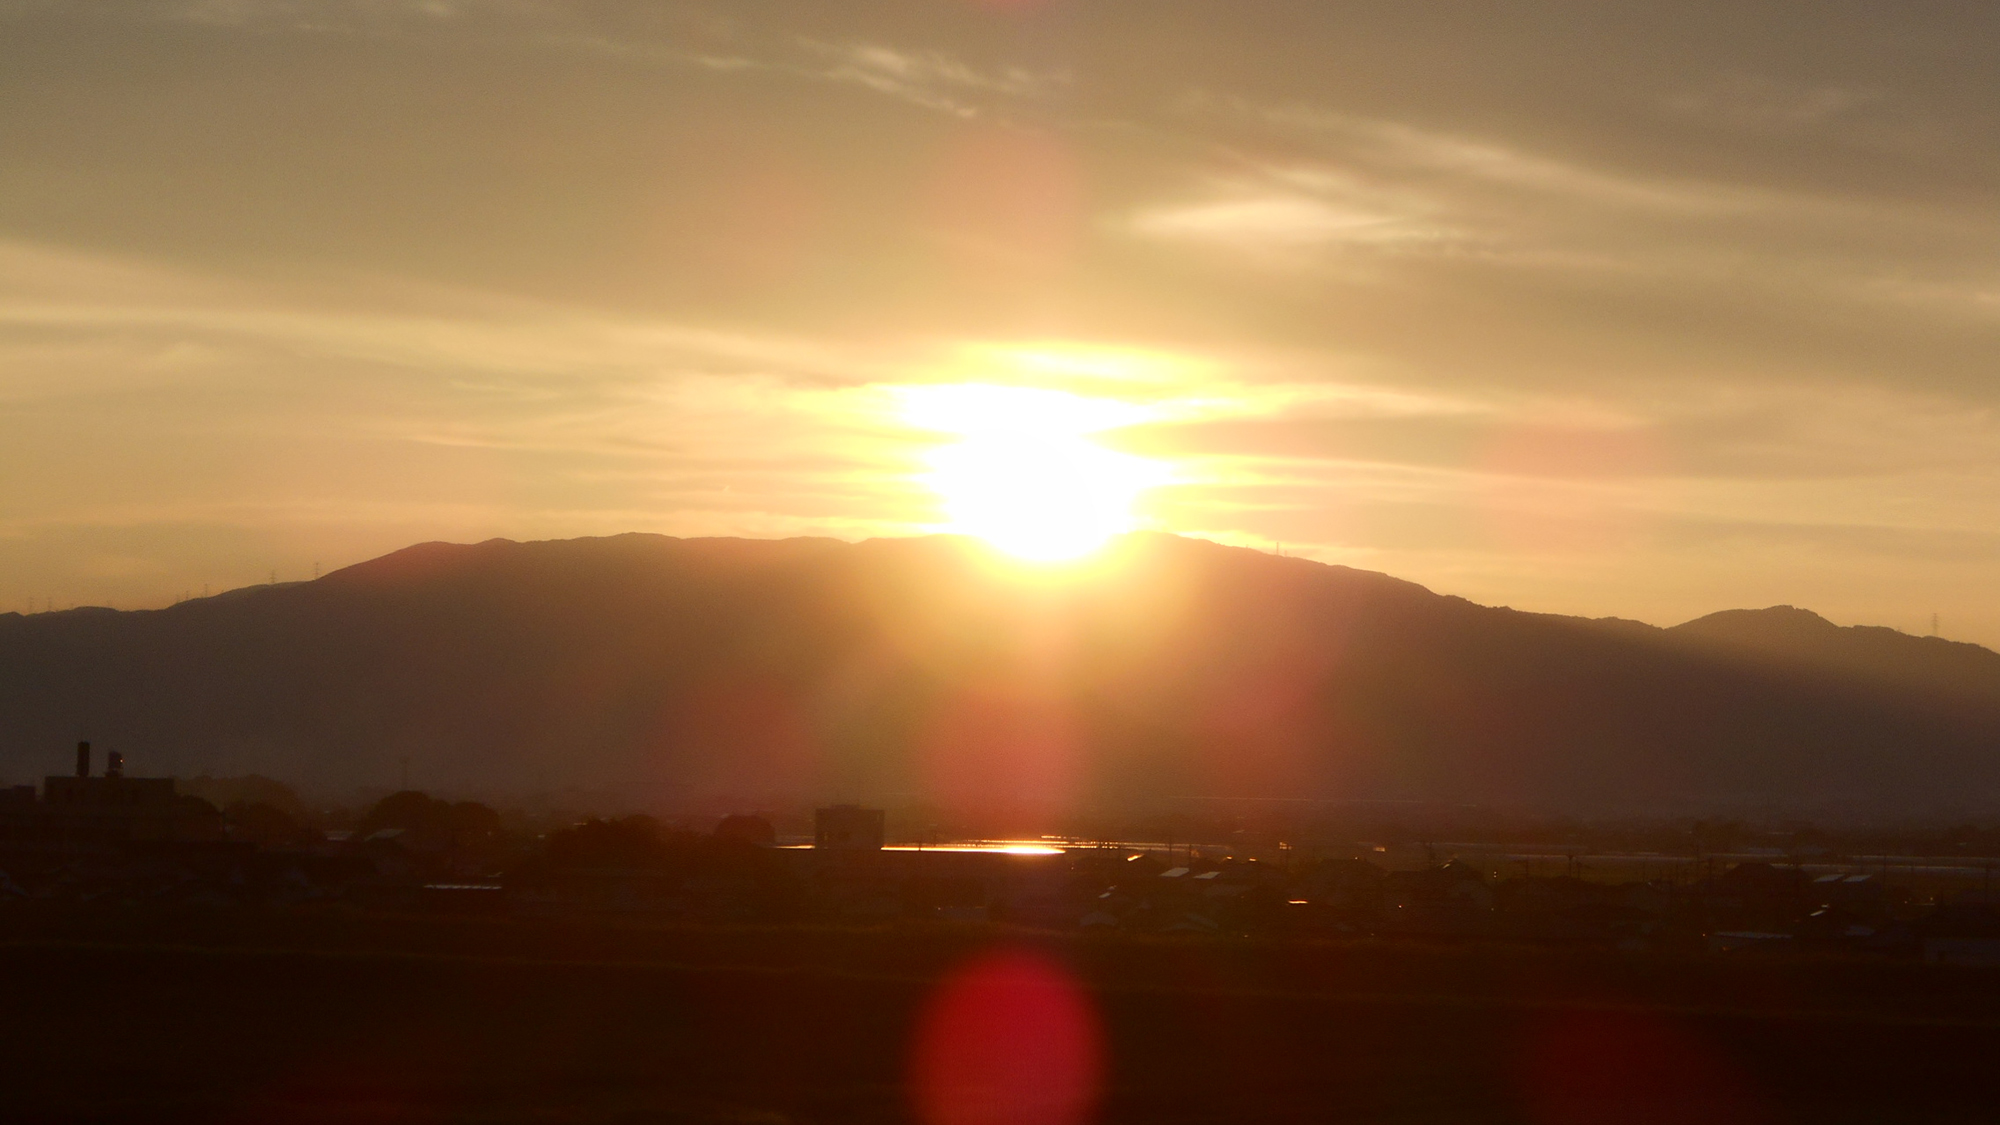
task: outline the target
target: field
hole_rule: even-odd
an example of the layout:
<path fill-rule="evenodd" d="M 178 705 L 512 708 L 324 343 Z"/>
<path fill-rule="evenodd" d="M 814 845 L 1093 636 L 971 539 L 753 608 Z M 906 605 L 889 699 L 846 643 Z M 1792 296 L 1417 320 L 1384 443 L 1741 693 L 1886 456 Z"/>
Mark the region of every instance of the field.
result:
<path fill-rule="evenodd" d="M 908 1085 L 914 1043 L 940 981 L 997 950 L 1013 950 L 1074 983 L 1102 1037 L 1087 1117 L 1106 1122 L 1936 1122 L 1992 1121 L 1997 1103 L 1989 1069 L 2000 1045 L 2000 973 L 1885 962 L 1642 958 L 1496 947 L 1078 938 L 985 929 L 678 929 L 338 915 L 33 916 L 0 917 L 6 975 L 0 1036 L 9 1120 L 88 1122 L 886 1122 L 914 1120 Z M 997 1120 L 973 1110 L 952 1125 Z"/>

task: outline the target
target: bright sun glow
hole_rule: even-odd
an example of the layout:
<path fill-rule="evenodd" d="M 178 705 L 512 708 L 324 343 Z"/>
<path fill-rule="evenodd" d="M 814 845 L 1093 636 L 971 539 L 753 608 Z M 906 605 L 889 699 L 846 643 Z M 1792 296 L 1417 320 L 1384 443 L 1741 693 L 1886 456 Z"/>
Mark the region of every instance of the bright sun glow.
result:
<path fill-rule="evenodd" d="M 1143 420 L 1143 410 L 1130 404 L 1052 390 L 979 384 L 902 387 L 903 418 L 912 425 L 958 437 L 929 454 L 926 481 L 943 499 L 948 530 L 981 538 L 1017 557 L 1045 562 L 1081 557 L 1134 525 L 1133 504 L 1143 491 L 1165 479 L 1163 465 L 1105 448 L 1090 439 L 1092 434 Z"/>

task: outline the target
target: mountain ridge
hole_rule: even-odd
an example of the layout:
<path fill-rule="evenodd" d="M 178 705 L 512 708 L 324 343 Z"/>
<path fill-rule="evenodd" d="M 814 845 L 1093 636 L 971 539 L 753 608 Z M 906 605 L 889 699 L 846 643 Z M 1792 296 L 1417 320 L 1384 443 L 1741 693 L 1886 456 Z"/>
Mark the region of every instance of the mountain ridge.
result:
<path fill-rule="evenodd" d="M 1762 610 L 1728 611 L 1669 628 L 1486 607 L 1391 576 L 1163 535 L 1131 536 L 1064 581 L 1033 581 L 967 540 L 681 539 L 636 533 L 592 539 L 419 544 L 294 585 L 249 588 L 156 610 L 0 618 L 0 768 L 20 779 L 46 771 L 75 736 L 116 744 L 151 772 L 255 771 L 321 790 L 387 782 L 407 757 L 423 784 L 493 794 L 584 784 L 630 793 L 635 805 L 921 794 L 943 806 L 999 802 L 1046 817 L 1173 794 L 1473 801 L 1581 811 L 1674 811 L 1758 802 L 1852 808 L 2000 807 L 2000 653 Z"/>

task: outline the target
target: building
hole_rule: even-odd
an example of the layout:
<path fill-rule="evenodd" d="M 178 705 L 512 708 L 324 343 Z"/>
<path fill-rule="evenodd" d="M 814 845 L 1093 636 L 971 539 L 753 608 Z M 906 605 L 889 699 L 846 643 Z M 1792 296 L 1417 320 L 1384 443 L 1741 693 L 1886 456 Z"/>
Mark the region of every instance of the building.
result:
<path fill-rule="evenodd" d="M 78 743 L 75 776 L 46 776 L 39 801 L 32 800 L 32 790 L 22 786 L 8 792 L 0 802 L 0 833 L 11 839 L 55 843 L 102 843 L 215 839 L 221 836 L 219 813 L 203 800 L 178 794 L 174 778 L 125 777 L 123 754 L 109 753 L 104 774 L 92 776 L 90 743 Z"/>
<path fill-rule="evenodd" d="M 815 848 L 822 849 L 861 851 L 882 849 L 885 843 L 885 814 L 883 810 L 863 808 L 855 805 L 837 805 L 815 810 Z"/>

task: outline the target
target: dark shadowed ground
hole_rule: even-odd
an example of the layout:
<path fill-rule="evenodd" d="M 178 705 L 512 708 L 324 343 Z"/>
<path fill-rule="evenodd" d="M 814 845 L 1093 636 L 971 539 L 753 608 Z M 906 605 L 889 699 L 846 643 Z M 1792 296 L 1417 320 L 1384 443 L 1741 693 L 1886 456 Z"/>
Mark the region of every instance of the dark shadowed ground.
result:
<path fill-rule="evenodd" d="M 422 920 L 193 917 L 148 923 L 143 944 L 120 916 L 33 918 L 7 918 L 0 1044 L 10 1121 L 446 1122 L 911 1121 L 905 1086 L 919 1014 L 943 978 L 999 946 L 1027 950 L 1072 978 L 1102 1024 L 1106 1075 L 1094 1119 L 1113 1122 L 1303 1121 L 1434 1122 L 1989 1122 L 1999 1106 L 1990 1065 L 2000 1049 L 2000 972 L 1867 962 L 1686 960 L 1492 948 L 1064 938 L 970 930 L 650 929 Z"/>

